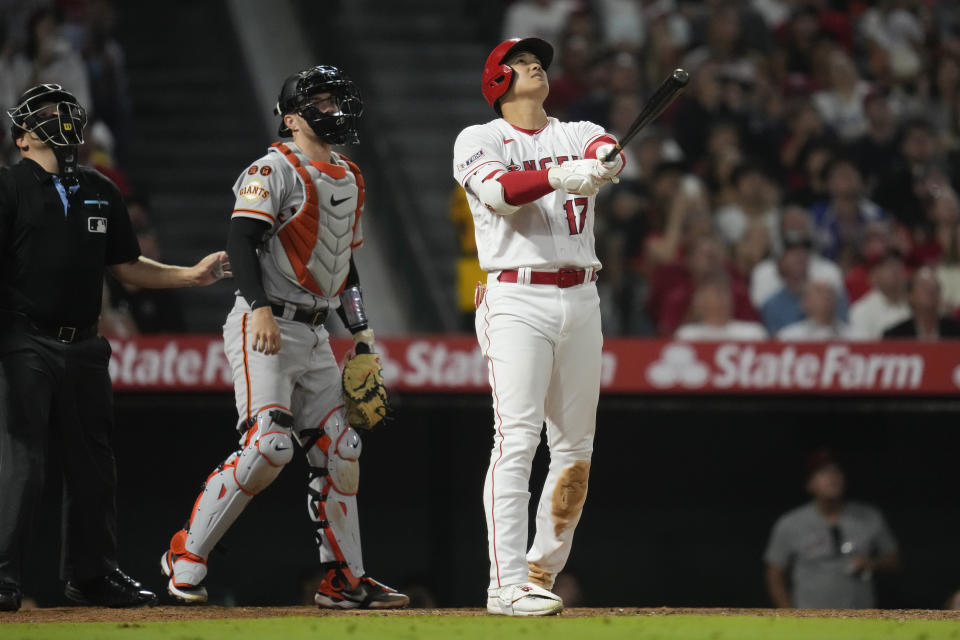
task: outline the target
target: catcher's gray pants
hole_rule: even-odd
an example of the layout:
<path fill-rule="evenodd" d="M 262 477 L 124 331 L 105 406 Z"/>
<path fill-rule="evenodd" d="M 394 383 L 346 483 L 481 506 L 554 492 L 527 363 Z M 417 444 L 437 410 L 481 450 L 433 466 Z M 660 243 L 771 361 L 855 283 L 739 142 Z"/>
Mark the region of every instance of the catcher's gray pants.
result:
<path fill-rule="evenodd" d="M 309 516 L 316 523 L 321 563 L 340 563 L 358 577 L 363 575 L 356 496 L 358 477 L 359 437 L 347 423 L 343 413 L 341 373 L 331 349 L 328 334 L 323 326 L 313 327 L 301 322 L 276 318 L 281 334 L 282 346 L 279 354 L 267 355 L 253 350 L 250 339 L 250 311 L 244 300 L 238 296 L 236 305 L 227 318 L 224 328 L 225 351 L 233 372 L 235 393 L 240 425 L 244 430 L 263 412 L 281 411 L 293 415 L 292 435 L 303 447 L 311 470 L 307 502 Z M 210 477 L 205 494 L 219 491 Z M 206 495 L 202 495 L 197 509 L 202 507 Z M 214 531 L 213 535 L 222 535 L 224 531 Z M 188 543 L 187 550 L 196 553 Z M 201 547 L 208 547 L 209 539 Z"/>

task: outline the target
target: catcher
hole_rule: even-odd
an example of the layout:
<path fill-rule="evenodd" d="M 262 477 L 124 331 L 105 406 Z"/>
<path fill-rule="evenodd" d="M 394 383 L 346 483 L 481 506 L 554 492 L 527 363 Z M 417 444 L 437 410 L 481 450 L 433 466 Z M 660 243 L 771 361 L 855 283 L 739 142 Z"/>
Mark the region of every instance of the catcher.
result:
<path fill-rule="evenodd" d="M 314 598 L 319 608 L 391 608 L 407 606 L 409 598 L 370 578 L 363 567 L 356 496 L 362 440 L 353 427 L 371 429 L 384 419 L 388 403 L 351 251 L 362 245 L 360 218 L 364 201 L 364 183 L 358 167 L 330 146 L 358 142 L 357 123 L 364 107 L 357 87 L 335 66 L 316 66 L 291 76 L 283 83 L 275 112 L 282 117 L 278 135 L 292 138 L 292 142 L 276 143 L 242 173 L 233 188 L 236 196 L 227 245 L 240 291 L 224 325 L 225 350 L 233 371 L 241 437 L 239 448 L 209 475 L 185 528 L 175 533 L 160 561 L 170 594 L 182 602 L 197 603 L 208 600 L 204 581 L 209 553 L 255 495 L 267 487 L 293 458 L 294 440 L 303 448 L 310 468 L 307 491 L 309 516 L 314 523 L 324 577 Z M 323 322 L 333 308 L 356 340 L 341 376 Z"/>

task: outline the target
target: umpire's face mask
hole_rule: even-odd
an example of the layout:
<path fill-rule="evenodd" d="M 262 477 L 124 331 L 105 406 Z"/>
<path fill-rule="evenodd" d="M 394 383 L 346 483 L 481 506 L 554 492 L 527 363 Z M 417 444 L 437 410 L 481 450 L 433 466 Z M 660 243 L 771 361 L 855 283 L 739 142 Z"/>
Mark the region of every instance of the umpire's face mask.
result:
<path fill-rule="evenodd" d="M 23 119 L 23 126 L 44 142 L 50 145 L 58 161 L 61 177 L 69 184 L 75 184 L 77 177 L 77 166 L 78 146 L 84 143 L 83 130 L 87 122 L 86 112 L 78 103 L 63 101 L 54 104 L 47 104 Z"/>
<path fill-rule="evenodd" d="M 33 133 L 42 141 L 54 147 L 77 146 L 83 143 L 83 130 L 87 122 L 86 112 L 78 103 L 64 102 L 46 105 L 24 118 L 22 126 Z"/>

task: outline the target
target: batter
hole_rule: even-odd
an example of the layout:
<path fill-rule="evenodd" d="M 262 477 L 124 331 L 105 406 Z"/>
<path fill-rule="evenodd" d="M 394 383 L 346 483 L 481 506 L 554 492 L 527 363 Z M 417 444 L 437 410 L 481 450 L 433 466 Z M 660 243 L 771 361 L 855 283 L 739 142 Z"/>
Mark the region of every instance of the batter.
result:
<path fill-rule="evenodd" d="M 488 364 L 494 411 L 494 443 L 483 492 L 488 534 L 490 569 L 487 608 L 490 613 L 508 615 L 551 615 L 563 609 L 561 599 L 549 590 L 566 563 L 587 492 L 600 382 L 602 341 L 599 302 L 595 281 L 601 266 L 594 249 L 594 197 L 602 185 L 614 180 L 623 167 L 623 155 L 607 163 L 599 161 L 617 142 L 597 124 L 586 122 L 564 123 L 547 116 L 542 105 L 550 90 L 546 72 L 553 57 L 552 45 L 538 38 L 505 40 L 490 53 L 482 74 L 482 93 L 500 118 L 462 130 L 454 145 L 454 177 L 465 190 L 473 216 L 480 265 L 488 275 L 486 285 L 478 284 L 476 326 L 479 344 Z M 537 513 L 535 538 L 528 552 L 529 472 L 545 421 L 551 462 Z"/>

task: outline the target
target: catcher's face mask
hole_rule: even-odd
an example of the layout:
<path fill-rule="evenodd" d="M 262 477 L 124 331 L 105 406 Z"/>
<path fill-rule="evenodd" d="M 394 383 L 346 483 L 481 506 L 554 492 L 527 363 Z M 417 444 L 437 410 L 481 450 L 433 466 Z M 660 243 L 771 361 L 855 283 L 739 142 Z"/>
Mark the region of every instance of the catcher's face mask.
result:
<path fill-rule="evenodd" d="M 363 102 L 358 88 L 338 67 L 320 65 L 286 78 L 274 112 L 277 116 L 295 112 L 302 117 L 318 137 L 331 144 L 355 144 L 358 140 L 358 121 L 363 111 Z M 291 132 L 282 121 L 278 132 L 281 137 L 290 137 Z M 317 101 L 320 95 L 324 96 L 322 105 Z"/>

